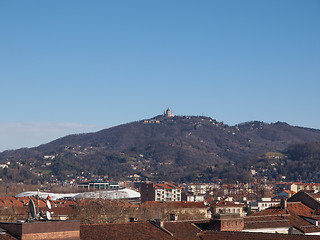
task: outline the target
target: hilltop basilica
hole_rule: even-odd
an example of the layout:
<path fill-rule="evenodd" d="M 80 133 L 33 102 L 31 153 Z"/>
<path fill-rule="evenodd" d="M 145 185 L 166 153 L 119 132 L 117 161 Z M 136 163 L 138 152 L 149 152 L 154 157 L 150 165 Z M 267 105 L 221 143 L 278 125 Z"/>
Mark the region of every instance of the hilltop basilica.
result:
<path fill-rule="evenodd" d="M 163 116 L 170 117 L 174 117 L 172 110 L 171 111 L 168 107 L 167 110 L 163 112 Z"/>

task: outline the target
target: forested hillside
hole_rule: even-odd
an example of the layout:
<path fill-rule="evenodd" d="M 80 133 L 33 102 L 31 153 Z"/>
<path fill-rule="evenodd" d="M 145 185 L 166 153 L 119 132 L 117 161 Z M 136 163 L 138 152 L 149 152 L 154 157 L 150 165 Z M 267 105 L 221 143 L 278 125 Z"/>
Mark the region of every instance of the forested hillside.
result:
<path fill-rule="evenodd" d="M 1 169 L 0 174 L 4 181 L 20 181 L 20 179 L 8 176 L 8 172 L 24 171 L 25 178 L 35 180 L 34 176 L 40 176 L 40 181 L 48 181 L 63 180 L 72 178 L 77 180 L 98 178 L 111 179 L 133 179 L 134 174 L 143 180 L 147 179 L 155 181 L 211 181 L 218 178 L 229 180 L 246 180 L 251 177 L 250 170 L 252 164 L 261 162 L 261 156 L 268 152 L 282 152 L 292 158 L 299 158 L 298 154 L 287 148 L 291 145 L 320 141 L 320 130 L 296 127 L 280 122 L 269 124 L 257 121 L 245 123 L 234 126 L 227 125 L 208 117 L 200 116 L 178 116 L 174 117 L 158 116 L 151 119 L 126 124 L 92 133 L 67 136 L 35 148 L 7 151 L 0 153 L 0 159 L 2 163 L 10 162 L 6 173 Z M 311 155 L 315 157 L 319 155 Z M 299 161 L 295 159 L 291 161 Z"/>

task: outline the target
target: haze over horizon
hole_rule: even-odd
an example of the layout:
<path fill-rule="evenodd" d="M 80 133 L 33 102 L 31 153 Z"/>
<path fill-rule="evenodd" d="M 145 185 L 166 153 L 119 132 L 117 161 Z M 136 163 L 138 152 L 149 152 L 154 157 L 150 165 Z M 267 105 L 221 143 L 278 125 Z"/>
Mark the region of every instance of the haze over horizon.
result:
<path fill-rule="evenodd" d="M 320 1 L 260 1 L 246 0 L 241 2 L 234 0 L 226 2 L 205 0 L 200 3 L 191 1 L 170 1 L 152 2 L 143 0 L 138 2 L 128 1 L 115 2 L 98 0 L 93 2 L 78 0 L 48 2 L 37 0 L 22 2 L 5 0 L 0 2 L 0 67 L 1 90 L 0 151 L 40 145 L 69 134 L 95 131 L 125 123 L 154 117 L 170 106 L 175 115 L 205 115 L 231 125 L 254 120 L 263 121 L 268 123 L 282 121 L 292 125 L 320 129 L 319 95 L 320 83 Z"/>

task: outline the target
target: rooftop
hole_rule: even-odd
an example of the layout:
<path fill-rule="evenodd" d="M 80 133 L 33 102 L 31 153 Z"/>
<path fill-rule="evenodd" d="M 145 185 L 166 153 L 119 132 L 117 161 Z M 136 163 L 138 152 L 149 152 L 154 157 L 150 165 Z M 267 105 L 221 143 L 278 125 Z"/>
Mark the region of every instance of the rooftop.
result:
<path fill-rule="evenodd" d="M 268 208 L 257 213 L 251 215 L 245 218 L 245 229 L 253 229 L 285 227 L 289 227 L 292 226 L 304 233 L 320 232 L 320 229 L 311 222 L 306 219 L 316 219 L 320 218 L 320 216 L 315 214 L 315 210 L 304 204 L 300 202 L 287 202 L 287 209 L 282 209 L 279 205 L 272 207 Z"/>

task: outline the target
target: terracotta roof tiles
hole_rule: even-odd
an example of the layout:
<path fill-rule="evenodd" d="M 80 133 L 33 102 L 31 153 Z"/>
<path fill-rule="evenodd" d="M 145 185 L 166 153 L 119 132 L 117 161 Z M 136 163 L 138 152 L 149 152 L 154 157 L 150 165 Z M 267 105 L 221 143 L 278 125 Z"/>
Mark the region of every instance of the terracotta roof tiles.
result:
<path fill-rule="evenodd" d="M 209 207 L 202 202 L 190 202 L 182 201 L 164 202 L 152 201 L 148 201 L 141 204 L 142 207 L 161 206 L 165 207 L 182 208 L 207 208 Z"/>
<path fill-rule="evenodd" d="M 173 233 L 175 238 L 178 239 L 190 239 L 190 240 L 194 239 L 196 240 L 200 238 L 196 235 L 202 231 L 191 221 L 182 221 L 180 222 L 164 222 L 164 228 Z"/>
<path fill-rule="evenodd" d="M 181 189 L 181 188 L 173 184 L 154 184 L 154 187 L 157 189 Z"/>
<path fill-rule="evenodd" d="M 133 239 L 142 240 L 156 239 L 163 240 L 171 240 L 175 238 L 166 232 L 155 226 L 149 222 L 133 222 L 135 223 L 115 224 L 104 224 L 82 225 L 80 227 L 80 236 L 82 240 L 113 240 L 115 239 L 120 240 L 135 240 Z"/>
<path fill-rule="evenodd" d="M 12 236 L 8 234 L 0 234 L 0 240 L 18 240 Z"/>
<path fill-rule="evenodd" d="M 319 240 L 320 236 L 294 235 L 296 234 L 282 234 L 264 233 L 260 233 L 238 232 L 227 232 L 209 231 L 205 231 L 200 234 L 200 239 L 205 240 L 211 240 L 215 239 L 224 240 L 280 240 L 278 239 L 285 240 Z"/>
<path fill-rule="evenodd" d="M 220 202 L 213 203 L 209 206 L 214 207 L 241 207 L 239 208 L 243 207 L 243 205 L 232 203 L 234 202 L 226 201 L 218 201 Z"/>
<path fill-rule="evenodd" d="M 251 229 L 270 228 L 279 228 L 288 227 L 292 226 L 290 222 L 286 217 L 276 216 L 250 216 L 245 218 L 245 222 L 244 229 Z"/>
<path fill-rule="evenodd" d="M 320 232 L 320 229 L 305 218 L 317 219 L 318 216 L 314 216 L 314 210 L 306 205 L 300 202 L 287 202 L 287 209 L 281 209 L 279 205 L 277 206 L 271 207 L 260 212 L 251 215 L 245 218 L 245 229 L 265 228 L 278 227 L 288 227 L 292 226 L 296 228 L 305 233 Z"/>

